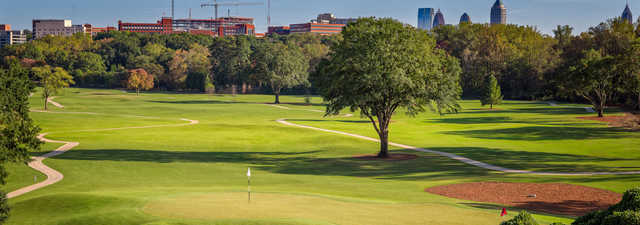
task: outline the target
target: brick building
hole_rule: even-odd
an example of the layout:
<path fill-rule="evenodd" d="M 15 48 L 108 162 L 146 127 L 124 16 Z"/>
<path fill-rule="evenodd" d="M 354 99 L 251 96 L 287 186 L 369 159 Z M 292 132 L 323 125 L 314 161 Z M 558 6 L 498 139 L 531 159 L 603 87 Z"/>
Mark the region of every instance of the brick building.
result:
<path fill-rule="evenodd" d="M 164 34 L 181 33 L 186 33 L 199 34 L 224 37 L 222 36 L 229 36 L 244 35 L 255 36 L 255 27 L 253 24 L 253 18 L 233 17 L 224 17 L 216 19 L 173 19 L 170 17 L 166 17 L 156 23 L 124 23 L 119 20 L 118 30 L 125 31 L 147 33 L 160 33 Z"/>

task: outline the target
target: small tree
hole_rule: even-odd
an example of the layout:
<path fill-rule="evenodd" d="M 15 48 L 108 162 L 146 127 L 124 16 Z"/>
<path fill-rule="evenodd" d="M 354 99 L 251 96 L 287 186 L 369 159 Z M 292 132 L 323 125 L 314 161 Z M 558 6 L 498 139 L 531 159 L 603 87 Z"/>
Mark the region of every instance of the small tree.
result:
<path fill-rule="evenodd" d="M 489 105 L 491 109 L 493 109 L 493 105 L 500 105 L 503 99 L 503 95 L 501 93 L 501 89 L 495 76 L 491 75 L 487 77 L 485 81 L 483 95 L 481 100 L 482 106 Z"/>
<path fill-rule="evenodd" d="M 281 104 L 279 99 L 282 88 L 290 88 L 301 85 L 308 85 L 308 70 L 307 72 L 308 63 L 297 46 L 291 45 L 287 45 L 277 42 L 264 42 L 258 49 L 255 56 L 256 66 L 255 68 L 260 77 L 261 81 L 270 85 L 275 96 L 275 104 Z"/>
<path fill-rule="evenodd" d="M 134 69 L 129 71 L 129 77 L 127 81 L 127 88 L 136 90 L 136 94 L 139 96 L 140 89 L 141 90 L 149 90 L 153 88 L 154 86 L 154 77 L 146 72 L 144 69 Z"/>
<path fill-rule="evenodd" d="M 604 117 L 604 111 L 608 102 L 612 99 L 618 88 L 622 86 L 623 77 L 626 75 L 625 67 L 626 61 L 620 58 L 606 55 L 596 50 L 592 49 L 585 52 L 583 57 L 576 66 L 571 68 L 569 74 L 565 77 L 564 86 L 569 90 L 589 101 L 597 112 L 599 117 Z"/>
<path fill-rule="evenodd" d="M 62 68 L 58 67 L 54 68 L 48 65 L 41 67 L 36 67 L 32 69 L 35 74 L 40 80 L 40 84 L 43 89 L 44 109 L 47 110 L 48 99 L 62 89 L 68 87 L 72 84 L 75 84 L 73 77 Z"/>
<path fill-rule="evenodd" d="M 388 158 L 389 126 L 393 115 L 398 108 L 405 108 L 409 116 L 425 111 L 426 106 L 441 113 L 459 110 L 458 101 L 460 94 L 459 77 L 461 69 L 457 60 L 436 48 L 435 40 L 427 33 L 392 19 L 363 18 L 354 23 L 350 23 L 342 32 L 344 38 L 331 47 L 330 57 L 320 64 L 314 78 L 323 97 L 328 103 L 325 115 L 338 115 L 345 107 L 353 111 L 360 110 L 361 116 L 369 119 L 380 138 L 380 151 L 377 157 Z"/>

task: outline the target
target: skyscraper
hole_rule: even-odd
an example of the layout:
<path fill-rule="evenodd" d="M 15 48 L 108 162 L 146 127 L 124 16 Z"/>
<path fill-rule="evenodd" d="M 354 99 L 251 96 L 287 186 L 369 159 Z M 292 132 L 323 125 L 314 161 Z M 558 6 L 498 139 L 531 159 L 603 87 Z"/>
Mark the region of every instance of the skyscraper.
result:
<path fill-rule="evenodd" d="M 628 2 L 622 14 L 622 19 L 631 24 L 633 23 L 633 16 L 628 4 Z"/>
<path fill-rule="evenodd" d="M 460 20 L 460 24 L 465 23 L 472 23 L 472 22 L 468 14 L 466 12 L 461 16 Z"/>
<path fill-rule="evenodd" d="M 433 20 L 435 11 L 433 8 L 419 8 L 418 13 L 418 28 L 424 30 L 431 30 L 433 24 Z"/>
<path fill-rule="evenodd" d="M 435 15 L 433 23 L 433 28 L 435 28 L 439 26 L 445 25 L 445 21 L 443 13 L 442 13 L 439 8 L 437 12 Z"/>
<path fill-rule="evenodd" d="M 506 24 L 507 22 L 507 10 L 502 1 L 503 0 L 496 0 L 496 1 L 491 10 L 491 24 Z"/>

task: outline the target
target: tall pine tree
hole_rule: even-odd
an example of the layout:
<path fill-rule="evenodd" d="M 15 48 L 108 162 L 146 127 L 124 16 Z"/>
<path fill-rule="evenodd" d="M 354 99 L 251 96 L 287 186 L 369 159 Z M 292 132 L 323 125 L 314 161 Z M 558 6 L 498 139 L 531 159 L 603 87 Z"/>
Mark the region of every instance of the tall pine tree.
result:
<path fill-rule="evenodd" d="M 493 109 L 493 105 L 500 105 L 503 99 L 503 95 L 501 93 L 501 89 L 495 76 L 491 75 L 487 77 L 485 81 L 483 95 L 481 100 L 482 106 L 489 105 L 491 109 Z"/>

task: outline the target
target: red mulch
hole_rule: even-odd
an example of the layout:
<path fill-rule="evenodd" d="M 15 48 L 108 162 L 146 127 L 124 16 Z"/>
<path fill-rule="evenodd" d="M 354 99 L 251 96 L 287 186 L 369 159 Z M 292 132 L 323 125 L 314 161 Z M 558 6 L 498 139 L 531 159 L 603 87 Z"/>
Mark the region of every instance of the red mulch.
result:
<path fill-rule="evenodd" d="M 578 117 L 578 119 L 590 120 L 609 123 L 608 124 L 612 127 L 618 127 L 630 129 L 635 130 L 640 130 L 640 116 L 629 113 L 627 113 L 623 116 L 606 116 L 601 118 L 596 116 L 588 117 Z"/>
<path fill-rule="evenodd" d="M 378 155 L 359 155 L 353 156 L 353 158 L 363 160 L 374 160 L 393 161 L 397 161 L 412 160 L 418 158 L 418 156 L 417 155 L 409 154 L 404 154 L 398 153 L 396 154 L 389 154 L 389 158 L 380 158 L 376 156 Z"/>
<path fill-rule="evenodd" d="M 622 199 L 622 195 L 614 192 L 600 189 L 576 185 L 557 183 L 547 183 L 543 184 L 531 183 L 509 183 L 487 182 L 482 182 L 478 183 L 470 183 L 458 184 L 434 187 L 425 189 L 426 192 L 445 196 L 453 198 L 482 202 L 494 203 L 545 213 L 557 215 L 580 216 L 593 211 L 606 209 L 611 206 L 617 203 Z"/>

